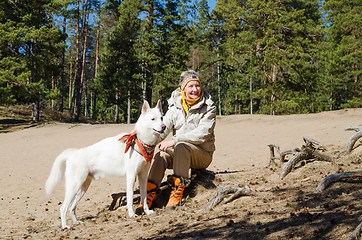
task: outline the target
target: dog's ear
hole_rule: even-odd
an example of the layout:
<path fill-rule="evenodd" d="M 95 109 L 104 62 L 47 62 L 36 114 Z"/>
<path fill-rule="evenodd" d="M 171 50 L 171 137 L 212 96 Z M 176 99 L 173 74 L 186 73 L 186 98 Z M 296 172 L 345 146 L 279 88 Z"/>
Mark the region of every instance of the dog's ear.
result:
<path fill-rule="evenodd" d="M 160 98 L 157 103 L 156 107 L 159 108 L 160 112 L 162 112 L 162 108 Z"/>
<path fill-rule="evenodd" d="M 142 113 L 145 113 L 150 110 L 150 108 L 149 103 L 145 100 L 142 107 Z"/>

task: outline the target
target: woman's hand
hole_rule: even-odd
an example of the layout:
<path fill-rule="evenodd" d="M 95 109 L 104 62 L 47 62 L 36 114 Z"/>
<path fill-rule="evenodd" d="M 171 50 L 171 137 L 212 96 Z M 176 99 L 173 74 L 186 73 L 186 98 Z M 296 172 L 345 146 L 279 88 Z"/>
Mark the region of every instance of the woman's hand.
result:
<path fill-rule="evenodd" d="M 173 140 L 169 140 L 171 141 L 164 141 L 160 143 L 159 147 L 160 151 L 166 152 L 168 148 L 173 147 L 175 144 Z"/>

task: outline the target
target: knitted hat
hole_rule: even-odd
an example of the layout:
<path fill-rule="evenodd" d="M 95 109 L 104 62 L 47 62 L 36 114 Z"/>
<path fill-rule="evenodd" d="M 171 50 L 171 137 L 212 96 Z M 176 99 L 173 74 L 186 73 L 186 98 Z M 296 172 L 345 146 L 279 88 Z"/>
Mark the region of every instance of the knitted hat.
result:
<path fill-rule="evenodd" d="M 201 84 L 200 78 L 198 73 L 192 70 L 188 70 L 181 73 L 180 80 L 180 86 L 181 90 L 184 90 L 188 82 L 193 81 L 197 81 Z"/>

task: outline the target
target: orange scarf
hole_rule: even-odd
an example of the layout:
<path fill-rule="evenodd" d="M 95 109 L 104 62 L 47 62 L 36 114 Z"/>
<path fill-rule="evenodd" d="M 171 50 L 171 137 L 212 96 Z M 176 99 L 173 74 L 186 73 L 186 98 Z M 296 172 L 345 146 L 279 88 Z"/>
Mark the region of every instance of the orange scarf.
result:
<path fill-rule="evenodd" d="M 122 140 L 127 139 L 126 144 L 125 153 L 127 152 L 135 140 L 135 143 L 136 141 L 138 147 L 140 150 L 142 155 L 145 159 L 147 162 L 151 162 L 154 154 L 155 145 L 150 145 L 143 143 L 142 142 L 138 140 L 136 131 L 135 131 L 130 134 L 126 134 L 118 140 Z"/>
<path fill-rule="evenodd" d="M 202 90 L 200 95 L 199 97 L 195 99 L 191 99 L 187 98 L 185 93 L 182 89 L 181 91 L 182 95 L 181 104 L 186 114 L 187 115 L 190 108 L 194 105 L 201 99 L 202 99 L 204 93 Z"/>

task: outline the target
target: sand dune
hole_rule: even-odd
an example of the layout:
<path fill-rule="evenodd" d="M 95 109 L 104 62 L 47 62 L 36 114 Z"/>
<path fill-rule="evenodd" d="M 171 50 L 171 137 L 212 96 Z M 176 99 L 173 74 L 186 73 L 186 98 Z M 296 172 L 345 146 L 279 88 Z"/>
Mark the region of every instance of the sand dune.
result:
<path fill-rule="evenodd" d="M 125 191 L 125 183 L 123 178 L 105 179 L 93 182 L 89 190 L 80 203 L 77 211 L 79 218 L 85 220 L 84 224 L 75 226 L 73 230 L 60 231 L 59 207 L 64 195 L 63 186 L 59 186 L 51 196 L 45 195 L 44 185 L 55 157 L 65 148 L 86 146 L 123 131 L 130 132 L 134 125 L 115 124 L 111 125 L 67 124 L 59 123 L 8 133 L 0 134 L 0 186 L 0 239 L 102 239 L 113 237 L 117 239 L 230 239 L 234 238 L 245 239 L 313 239 L 316 235 L 326 239 L 346 238 L 358 223 L 357 217 L 362 214 L 360 182 L 350 187 L 348 192 L 339 193 L 338 197 L 346 206 L 348 202 L 353 205 L 345 217 L 337 221 L 333 214 L 338 214 L 344 206 L 342 203 L 329 211 L 317 212 L 320 208 L 311 204 L 308 208 L 311 215 L 317 214 L 313 225 L 296 217 L 303 217 L 299 207 L 285 209 L 286 204 L 303 204 L 298 199 L 298 192 L 303 191 L 306 196 L 326 174 L 337 172 L 339 167 L 345 170 L 361 170 L 361 147 L 354 151 L 354 164 L 350 162 L 337 166 L 332 166 L 328 163 L 313 163 L 297 170 L 282 182 L 278 180 L 280 167 L 266 168 L 269 161 L 269 151 L 267 144 L 272 142 L 278 144 L 282 150 L 299 147 L 303 144 L 302 136 L 308 136 L 320 142 L 328 148 L 328 154 L 343 150 L 353 132 L 343 130 L 349 126 L 362 126 L 362 109 L 344 110 L 305 115 L 275 116 L 249 115 L 222 116 L 217 118 L 216 133 L 216 152 L 209 170 L 216 172 L 228 171 L 237 173 L 218 174 L 219 181 L 216 185 L 229 184 L 255 184 L 250 187 L 265 193 L 265 197 L 248 197 L 238 199 L 228 205 L 221 206 L 208 214 L 201 212 L 207 201 L 214 194 L 214 190 L 202 190 L 183 209 L 172 212 L 159 211 L 154 215 L 128 219 L 125 205 L 112 212 L 106 210 L 111 202 L 110 193 Z M 305 174 L 310 174 L 310 181 L 299 182 L 306 178 Z M 274 191 L 281 188 L 286 194 Z"/>

